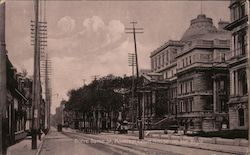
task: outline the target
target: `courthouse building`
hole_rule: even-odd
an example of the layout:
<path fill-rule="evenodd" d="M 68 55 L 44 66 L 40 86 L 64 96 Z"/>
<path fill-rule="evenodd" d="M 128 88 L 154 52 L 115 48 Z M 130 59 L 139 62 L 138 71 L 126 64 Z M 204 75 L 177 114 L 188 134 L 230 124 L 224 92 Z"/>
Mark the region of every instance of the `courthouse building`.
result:
<path fill-rule="evenodd" d="M 142 76 L 144 77 L 144 85 L 143 100 L 149 96 L 152 98 L 149 102 L 155 102 L 151 104 L 157 104 L 157 96 L 163 92 L 165 102 L 167 105 L 166 113 L 163 119 L 174 119 L 184 128 L 188 130 L 198 131 L 202 130 L 204 131 L 219 130 L 223 128 L 228 128 L 227 97 L 228 99 L 229 88 L 227 84 L 229 80 L 229 74 L 226 62 L 225 62 L 227 53 L 230 52 L 230 32 L 223 29 L 228 23 L 221 21 L 218 23 L 218 27 L 215 27 L 211 18 L 206 17 L 204 14 L 199 14 L 195 19 L 191 20 L 190 26 L 183 35 L 180 40 L 170 40 L 166 43 L 151 53 L 151 71 L 153 72 Z M 151 87 L 152 83 L 154 83 L 154 87 Z"/>
<path fill-rule="evenodd" d="M 248 125 L 248 99 L 247 80 L 247 76 L 246 72 L 248 52 L 248 46 L 247 42 L 249 38 L 247 34 L 248 30 L 247 21 L 248 21 L 247 8 L 247 0 L 232 0 L 229 7 L 231 15 L 231 23 L 226 26 L 225 29 L 232 31 L 231 42 L 231 51 L 228 56 L 228 61 L 229 65 L 228 65 L 230 73 L 230 92 L 229 107 L 230 129 L 247 129 Z"/>

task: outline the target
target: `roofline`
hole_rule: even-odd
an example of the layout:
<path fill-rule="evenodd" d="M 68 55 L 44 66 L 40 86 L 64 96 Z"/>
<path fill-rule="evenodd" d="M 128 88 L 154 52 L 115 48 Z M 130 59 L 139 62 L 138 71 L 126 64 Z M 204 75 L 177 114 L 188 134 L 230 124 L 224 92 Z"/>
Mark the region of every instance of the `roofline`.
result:
<path fill-rule="evenodd" d="M 172 40 L 170 40 L 164 44 L 163 45 L 159 47 L 155 50 L 152 52 L 151 51 L 150 58 L 157 54 L 163 50 L 170 46 L 183 46 L 186 41 Z"/>

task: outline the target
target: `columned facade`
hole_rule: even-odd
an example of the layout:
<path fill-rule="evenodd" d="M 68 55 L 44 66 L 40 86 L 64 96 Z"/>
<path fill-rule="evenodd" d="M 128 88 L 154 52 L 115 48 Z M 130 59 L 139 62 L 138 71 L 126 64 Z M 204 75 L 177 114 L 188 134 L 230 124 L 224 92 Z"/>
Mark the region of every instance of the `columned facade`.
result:
<path fill-rule="evenodd" d="M 166 43 L 151 53 L 151 73 L 144 75 L 144 78 L 158 83 L 157 87 L 160 92 L 161 83 L 167 83 L 166 91 L 162 95 L 166 96 L 165 103 L 167 107 L 164 119 L 170 118 L 176 121 L 183 130 L 201 131 L 213 131 L 217 130 L 228 129 L 229 125 L 228 116 L 228 109 L 227 105 L 229 92 L 229 86 L 225 83 L 229 83 L 229 72 L 227 68 L 226 58 L 230 50 L 230 32 L 223 29 L 227 22 L 220 21 L 218 24 L 218 28 L 213 25 L 212 19 L 207 17 L 203 14 L 201 14 L 191 21 L 190 26 L 182 36 L 181 40 L 177 41 L 170 40 Z M 154 77 L 149 75 L 158 74 L 158 78 L 152 78 Z"/>
<path fill-rule="evenodd" d="M 248 99 L 247 72 L 246 67 L 247 69 L 248 46 L 247 42 L 249 38 L 248 37 L 248 28 L 247 23 L 248 19 L 247 10 L 248 10 L 247 5 L 247 0 L 232 0 L 230 6 L 229 6 L 231 14 L 231 23 L 226 26 L 225 29 L 232 31 L 231 42 L 231 49 L 230 53 L 227 58 L 230 75 L 230 97 L 228 103 L 229 107 L 230 129 L 248 129 Z"/>

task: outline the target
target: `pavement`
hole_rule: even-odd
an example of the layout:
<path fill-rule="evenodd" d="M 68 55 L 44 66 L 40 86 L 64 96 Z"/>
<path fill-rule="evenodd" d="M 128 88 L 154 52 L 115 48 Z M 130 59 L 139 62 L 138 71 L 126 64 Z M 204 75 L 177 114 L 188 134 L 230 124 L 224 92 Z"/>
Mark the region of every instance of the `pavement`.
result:
<path fill-rule="evenodd" d="M 166 136 L 167 135 L 163 133 L 165 132 L 160 130 L 157 130 L 153 131 L 146 131 L 145 134 L 145 140 L 150 142 L 163 144 L 180 146 L 192 148 L 196 148 L 200 149 L 216 151 L 218 152 L 231 153 L 243 155 L 247 154 L 248 150 L 248 147 L 244 146 L 231 145 L 215 144 L 203 142 L 202 140 L 192 141 L 176 139 L 174 139 L 174 137 L 172 139 L 164 138 L 162 135 Z M 138 131 L 133 132 L 135 133 L 129 132 L 127 136 L 134 136 L 138 137 L 139 134 Z M 153 138 L 153 137 L 149 135 L 149 132 L 151 135 L 153 134 L 157 136 Z M 182 135 L 172 134 L 170 134 L 177 137 Z"/>
<path fill-rule="evenodd" d="M 44 134 L 41 136 L 41 140 L 37 140 L 37 148 L 39 149 L 34 149 L 34 151 L 31 147 L 31 137 L 29 136 L 17 143 L 7 148 L 7 155 L 37 155 L 41 149 L 41 145 L 42 146 L 45 135 Z"/>

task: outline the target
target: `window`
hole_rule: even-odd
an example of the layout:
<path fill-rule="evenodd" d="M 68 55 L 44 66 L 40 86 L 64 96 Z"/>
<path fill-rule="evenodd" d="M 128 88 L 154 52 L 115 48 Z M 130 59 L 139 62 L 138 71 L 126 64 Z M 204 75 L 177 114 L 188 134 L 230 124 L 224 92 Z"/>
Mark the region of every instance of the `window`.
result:
<path fill-rule="evenodd" d="M 221 53 L 221 61 L 224 62 L 225 62 L 225 53 Z"/>
<path fill-rule="evenodd" d="M 162 65 L 164 65 L 164 59 L 165 55 L 163 53 L 162 55 Z"/>
<path fill-rule="evenodd" d="M 237 92 L 236 91 L 236 83 L 237 85 L 236 76 L 236 71 L 233 71 L 233 82 L 234 90 L 233 88 L 233 93 L 235 96 Z"/>
<path fill-rule="evenodd" d="M 238 4 L 234 6 L 231 10 L 231 20 L 234 21 L 239 19 L 245 16 L 246 14 L 246 12 L 245 7 L 246 7 L 244 3 L 242 4 Z"/>
<path fill-rule="evenodd" d="M 193 90 L 192 80 L 191 82 L 190 80 L 190 92 L 194 91 Z"/>
<path fill-rule="evenodd" d="M 246 46 L 247 42 L 246 37 L 246 32 L 244 31 L 240 33 L 239 32 L 238 39 L 238 44 L 240 52 L 239 54 L 241 55 L 245 55 L 246 53 Z"/>
<path fill-rule="evenodd" d="M 242 95 L 246 95 L 248 93 L 247 84 L 247 79 L 246 70 L 245 69 L 241 69 L 241 71 L 240 69 L 238 73 L 239 75 L 239 87 L 240 91 L 239 94 Z"/>
<path fill-rule="evenodd" d="M 245 10 L 245 4 L 242 4 L 240 7 L 240 17 L 244 17 L 246 15 Z"/>
<path fill-rule="evenodd" d="M 239 17 L 239 9 L 240 8 L 236 7 L 233 9 L 234 13 L 234 20 L 237 20 Z"/>
<path fill-rule="evenodd" d="M 166 60 L 168 63 L 169 59 L 169 55 L 167 51 L 166 55 L 167 59 Z"/>
<path fill-rule="evenodd" d="M 181 83 L 181 89 L 180 93 L 182 94 L 183 87 Z"/>
<path fill-rule="evenodd" d="M 190 108 L 189 106 L 190 112 L 192 112 L 192 109 L 193 101 L 194 100 L 190 99 L 189 104 Z"/>
<path fill-rule="evenodd" d="M 154 61 L 155 60 L 151 59 L 151 67 L 153 71 L 154 69 Z"/>
<path fill-rule="evenodd" d="M 167 55 L 166 51 L 164 54 L 165 59 L 164 57 L 165 62 L 166 66 L 168 64 Z"/>
<path fill-rule="evenodd" d="M 185 66 L 184 61 L 184 59 L 182 59 L 182 67 L 184 67 Z"/>
<path fill-rule="evenodd" d="M 190 55 L 189 58 L 189 64 L 192 64 L 192 60 Z"/>
<path fill-rule="evenodd" d="M 184 102 L 180 101 L 180 112 L 183 112 L 183 103 Z"/>
<path fill-rule="evenodd" d="M 187 90 L 187 86 L 188 88 L 187 82 L 185 82 L 185 93 L 189 92 Z"/>
<path fill-rule="evenodd" d="M 154 69 L 158 68 L 157 67 L 157 59 L 155 57 L 153 63 L 154 61 Z"/>
<path fill-rule="evenodd" d="M 244 118 L 244 109 L 240 108 L 238 111 L 239 125 L 240 126 L 244 126 L 245 125 Z"/>
<path fill-rule="evenodd" d="M 162 57 L 158 56 L 158 63 L 159 61 L 158 65 L 160 66 L 157 67 L 160 67 L 161 63 L 161 58 Z"/>
<path fill-rule="evenodd" d="M 188 104 L 187 100 L 184 100 L 184 112 L 188 112 Z"/>
<path fill-rule="evenodd" d="M 219 84 L 219 88 L 220 90 L 224 90 L 225 88 L 225 83 L 222 79 Z"/>

